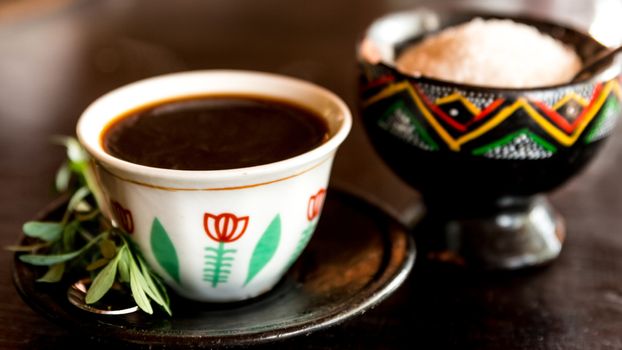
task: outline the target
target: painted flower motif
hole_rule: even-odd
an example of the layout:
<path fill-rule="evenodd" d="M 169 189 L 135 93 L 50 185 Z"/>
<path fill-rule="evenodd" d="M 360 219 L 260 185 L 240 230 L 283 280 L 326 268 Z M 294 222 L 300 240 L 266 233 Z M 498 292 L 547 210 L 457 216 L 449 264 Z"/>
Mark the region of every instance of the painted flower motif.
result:
<path fill-rule="evenodd" d="M 326 194 L 326 189 L 321 189 L 314 195 L 310 196 L 308 203 L 307 212 L 307 218 L 309 222 L 316 218 L 319 214 L 321 210 Z"/>
<path fill-rule="evenodd" d="M 206 233 L 212 240 L 223 243 L 228 243 L 236 241 L 245 233 L 249 220 L 249 216 L 238 217 L 230 213 L 223 213 L 219 215 L 214 215 L 209 213 L 205 213 L 204 218 L 204 228 Z"/>
<path fill-rule="evenodd" d="M 134 232 L 134 225 L 131 211 L 125 208 L 118 202 L 114 200 L 111 200 L 111 206 L 113 213 L 119 224 L 123 230 L 130 234 Z"/>

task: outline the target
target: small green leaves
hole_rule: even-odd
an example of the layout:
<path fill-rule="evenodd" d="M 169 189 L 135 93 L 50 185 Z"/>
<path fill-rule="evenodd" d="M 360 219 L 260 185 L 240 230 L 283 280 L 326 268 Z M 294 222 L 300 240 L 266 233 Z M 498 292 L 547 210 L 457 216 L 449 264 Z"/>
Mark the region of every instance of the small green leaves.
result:
<path fill-rule="evenodd" d="M 76 234 L 80 225 L 80 221 L 74 220 L 65 226 L 63 230 L 63 249 L 66 251 L 71 251 L 75 244 L 76 238 Z"/>
<path fill-rule="evenodd" d="M 91 304 L 96 302 L 102 298 L 108 291 L 114 283 L 115 278 L 116 274 L 118 261 L 120 259 L 116 258 L 108 263 L 97 275 L 91 284 L 86 295 L 85 300 L 87 304 Z"/>
<path fill-rule="evenodd" d="M 87 293 L 86 303 L 90 304 L 96 302 L 102 298 L 113 285 L 118 272 L 118 281 L 124 283 L 129 283 L 133 298 L 139 307 L 145 312 L 150 314 L 154 312 L 149 299 L 153 300 L 159 305 L 170 315 L 172 314 L 170 309 L 168 296 L 166 290 L 159 282 L 157 277 L 152 274 L 143 260 L 138 251 L 132 252 L 133 245 L 128 243 L 129 238 L 119 231 L 118 233 L 122 236 L 122 245 L 118 249 L 114 246 L 107 248 L 114 241 L 104 238 L 100 244 L 100 249 L 103 255 L 103 251 L 113 248 L 105 254 L 109 254 L 112 250 L 116 252 L 110 261 L 104 257 L 90 264 L 99 267 L 105 266 L 96 276 Z"/>
<path fill-rule="evenodd" d="M 61 280 L 65 270 L 65 263 L 60 263 L 58 264 L 52 265 L 48 270 L 46 274 L 37 280 L 37 282 L 55 283 L 60 281 Z"/>
<path fill-rule="evenodd" d="M 249 265 L 248 273 L 244 285 L 246 285 L 264 268 L 274 255 L 279 245 L 281 232 L 281 222 L 280 215 L 277 214 L 265 231 L 255 247 Z"/>
<path fill-rule="evenodd" d="M 115 281 L 120 282 L 122 287 L 129 288 L 138 306 L 149 314 L 154 313 L 149 299 L 155 301 L 171 316 L 170 302 L 167 291 L 158 277 L 150 271 L 137 248 L 126 233 L 112 227 L 111 223 L 102 215 L 99 206 L 102 202 L 103 196 L 97 185 L 95 175 L 89 164 L 89 156 L 75 138 L 67 137 L 56 137 L 55 141 L 66 146 L 68 159 L 57 172 L 54 186 L 60 191 L 73 191 L 61 222 L 31 221 L 22 225 L 25 235 L 38 241 L 21 246 L 10 246 L 5 248 L 12 251 L 31 253 L 19 255 L 20 261 L 33 265 L 50 267 L 38 282 L 53 283 L 61 281 L 66 269 L 74 268 L 82 268 L 81 272 L 86 274 L 97 272 L 87 292 L 86 303 L 91 304 L 97 302 L 115 285 Z M 157 237 L 164 235 L 166 239 L 164 249 L 168 255 L 167 270 L 175 279 L 179 280 L 179 268 L 175 251 L 163 227 L 159 225 Z M 73 175 L 76 181 L 72 181 Z"/>
<path fill-rule="evenodd" d="M 119 253 L 121 256 L 119 260 L 118 266 L 119 278 L 120 282 L 127 283 L 129 283 L 130 279 L 129 264 L 128 254 L 127 250 L 121 250 Z"/>
<path fill-rule="evenodd" d="M 116 245 L 111 239 L 105 238 L 100 242 L 99 247 L 100 245 L 100 251 L 103 257 L 107 259 L 112 259 L 116 254 Z"/>
<path fill-rule="evenodd" d="M 68 163 L 64 162 L 57 172 L 55 179 L 55 187 L 58 192 L 64 192 L 68 190 L 71 177 L 71 169 Z"/>
<path fill-rule="evenodd" d="M 64 227 L 61 223 L 53 222 L 29 221 L 24 224 L 22 229 L 26 236 L 40 239 L 47 242 L 54 241 L 60 238 L 60 236 L 63 231 Z"/>
<path fill-rule="evenodd" d="M 169 301 L 168 296 L 165 292 L 163 297 L 160 289 L 161 285 L 156 285 L 153 278 L 152 278 L 148 268 L 140 256 L 138 259 L 140 265 L 140 269 L 144 277 L 145 283 L 145 291 L 148 296 L 158 304 L 164 308 L 166 312 L 170 315 L 172 314 L 169 305 L 168 307 Z"/>
<path fill-rule="evenodd" d="M 68 159 L 73 163 L 83 163 L 88 162 L 89 157 L 85 150 L 83 149 L 78 140 L 72 137 L 62 136 L 56 136 L 52 138 L 52 141 L 58 144 L 64 145 L 66 147 Z"/>
<path fill-rule="evenodd" d="M 87 265 L 86 268 L 87 271 L 94 271 L 98 269 L 107 265 L 110 261 L 110 259 L 102 258 L 99 259 Z"/>
<path fill-rule="evenodd" d="M 90 194 L 90 190 L 86 187 L 81 187 L 74 193 L 69 201 L 66 211 L 70 212 L 75 210 L 82 211 L 87 211 L 91 209 L 85 204 L 81 202 Z M 87 206 L 86 208 L 83 207 Z M 82 206 L 82 208 L 79 207 Z"/>
<path fill-rule="evenodd" d="M 48 242 L 39 242 L 34 244 L 26 245 L 13 245 L 5 246 L 4 248 L 9 251 L 16 252 L 33 252 L 46 247 L 49 247 L 50 243 Z"/>
<path fill-rule="evenodd" d="M 153 314 L 153 310 L 149 301 L 145 293 L 145 289 L 147 289 L 146 283 L 137 265 L 135 264 L 130 264 L 130 285 L 133 297 L 140 309 L 149 314 Z"/>
<path fill-rule="evenodd" d="M 48 266 L 68 261 L 76 257 L 80 254 L 80 251 L 74 251 L 74 252 L 62 254 L 52 254 L 52 255 L 34 254 L 22 255 L 18 257 L 21 261 L 32 265 L 43 266 Z"/>
<path fill-rule="evenodd" d="M 107 233 L 103 233 L 98 236 L 89 242 L 83 247 L 79 250 L 67 253 L 61 254 L 34 254 L 20 255 L 19 258 L 21 261 L 32 265 L 43 266 L 48 266 L 53 265 L 71 260 L 77 257 L 86 251 L 92 246 L 99 241 L 103 235 Z"/>

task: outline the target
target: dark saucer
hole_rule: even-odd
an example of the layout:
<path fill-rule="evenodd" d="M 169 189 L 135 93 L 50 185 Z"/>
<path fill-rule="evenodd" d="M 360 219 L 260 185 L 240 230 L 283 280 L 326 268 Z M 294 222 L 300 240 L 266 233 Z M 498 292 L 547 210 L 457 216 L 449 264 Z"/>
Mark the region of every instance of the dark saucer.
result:
<path fill-rule="evenodd" d="M 195 303 L 172 295 L 173 318 L 159 312 L 151 316 L 139 312 L 116 316 L 91 314 L 71 305 L 66 296 L 70 281 L 64 284 L 51 285 L 35 282 L 42 272 L 14 258 L 14 283 L 22 298 L 35 310 L 58 325 L 103 342 L 123 342 L 143 347 L 167 347 L 194 348 L 261 343 L 309 333 L 338 323 L 362 313 L 388 296 L 405 280 L 413 265 L 415 256 L 414 243 L 404 228 L 383 212 L 355 197 L 333 189 L 329 193 L 318 229 L 298 262 L 275 288 L 261 297 L 249 301 L 229 304 L 211 304 Z M 63 206 L 65 201 L 55 201 L 37 219 L 52 218 Z"/>

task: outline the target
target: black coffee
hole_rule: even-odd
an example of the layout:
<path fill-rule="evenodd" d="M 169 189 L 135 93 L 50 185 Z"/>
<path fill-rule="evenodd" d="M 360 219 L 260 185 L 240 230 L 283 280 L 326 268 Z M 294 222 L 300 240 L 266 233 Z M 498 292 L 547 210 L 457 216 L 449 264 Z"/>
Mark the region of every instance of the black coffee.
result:
<path fill-rule="evenodd" d="M 230 169 L 260 165 L 283 160 L 303 153 L 320 145 L 328 139 L 328 126 L 321 117 L 306 109 L 280 100 L 251 96 L 223 95 L 168 101 L 138 109 L 114 120 L 103 131 L 101 141 L 106 152 L 118 158 L 134 163 L 152 167 L 185 170 L 211 170 Z"/>

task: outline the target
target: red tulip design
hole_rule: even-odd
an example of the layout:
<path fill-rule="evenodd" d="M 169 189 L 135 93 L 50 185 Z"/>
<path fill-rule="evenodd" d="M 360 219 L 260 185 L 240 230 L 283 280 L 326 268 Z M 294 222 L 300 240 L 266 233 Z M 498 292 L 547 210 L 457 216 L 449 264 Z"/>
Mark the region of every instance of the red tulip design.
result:
<path fill-rule="evenodd" d="M 111 206 L 113 213 L 122 229 L 131 234 L 134 232 L 134 225 L 132 216 L 131 211 L 125 208 L 118 202 L 114 200 L 111 200 Z"/>
<path fill-rule="evenodd" d="M 206 233 L 212 240 L 223 243 L 230 243 L 236 241 L 245 233 L 249 220 L 249 216 L 238 217 L 230 213 L 223 213 L 219 215 L 213 215 L 205 212 L 204 217 L 204 228 Z"/>
<path fill-rule="evenodd" d="M 326 194 L 326 189 L 321 189 L 314 195 L 310 196 L 308 203 L 307 212 L 307 220 L 311 221 L 316 218 L 319 214 L 321 210 Z"/>
<path fill-rule="evenodd" d="M 205 247 L 206 252 L 203 273 L 203 280 L 215 287 L 222 283 L 226 283 L 234 260 L 236 249 L 225 249 L 225 244 L 233 242 L 239 239 L 245 232 L 248 226 L 249 216 L 238 217 L 230 213 L 223 213 L 219 215 L 214 215 L 206 212 L 203 219 L 204 229 L 209 238 L 219 243 L 216 247 Z"/>

